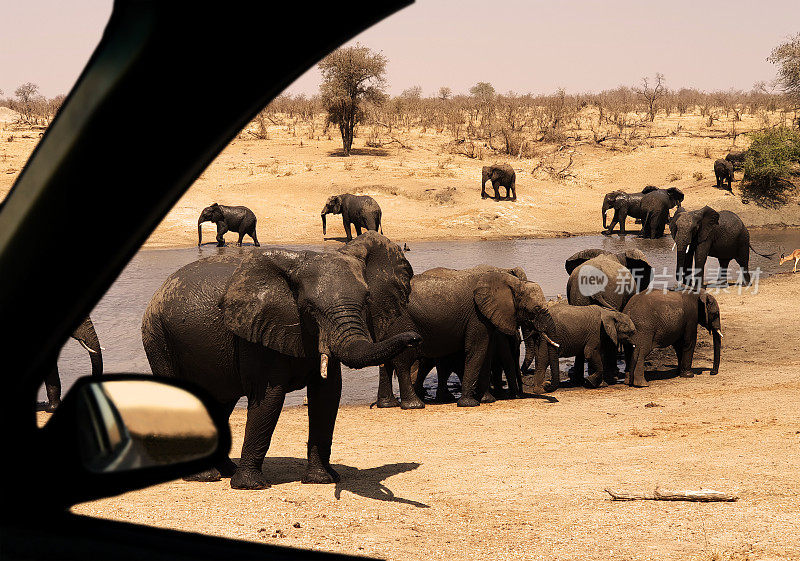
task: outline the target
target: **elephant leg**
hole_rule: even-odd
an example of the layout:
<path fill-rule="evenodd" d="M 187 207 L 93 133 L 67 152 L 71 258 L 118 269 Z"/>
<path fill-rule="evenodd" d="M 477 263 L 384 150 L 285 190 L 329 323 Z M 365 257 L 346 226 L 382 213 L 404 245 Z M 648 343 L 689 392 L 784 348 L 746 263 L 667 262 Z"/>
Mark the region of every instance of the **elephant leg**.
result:
<path fill-rule="evenodd" d="M 719 259 L 719 267 L 717 281 L 718 283 L 727 285 L 728 280 L 728 268 L 730 261 L 729 259 Z"/>
<path fill-rule="evenodd" d="M 462 396 L 457 402 L 458 407 L 471 407 L 479 405 L 479 400 L 474 396 L 478 395 L 483 396 L 483 391 L 477 393 L 479 381 L 488 382 L 488 371 L 489 365 L 487 361 L 488 344 L 481 341 L 479 341 L 474 344 L 469 345 L 465 351 L 464 374 L 462 382 Z M 488 334 L 484 337 L 488 338 Z"/>
<path fill-rule="evenodd" d="M 629 343 L 625 343 L 624 347 L 625 361 L 625 384 L 631 384 L 632 361 L 633 357 L 634 349 L 633 345 Z"/>
<path fill-rule="evenodd" d="M 242 231 L 240 232 L 239 233 L 239 237 L 236 245 L 240 247 L 242 246 L 242 244 L 245 233 L 246 232 Z"/>
<path fill-rule="evenodd" d="M 500 198 L 499 187 L 500 187 L 499 182 L 497 182 L 493 180 L 492 182 L 494 193 L 494 199 L 499 202 Z"/>
<path fill-rule="evenodd" d="M 597 349 L 589 349 L 588 352 L 585 351 L 586 358 L 589 364 L 589 374 L 585 380 L 585 387 L 592 388 L 597 388 L 602 385 L 603 377 L 603 357 L 601 352 Z"/>
<path fill-rule="evenodd" d="M 228 457 L 219 464 L 207 470 L 182 478 L 186 481 L 207 482 L 218 481 L 224 477 L 229 478 L 233 476 L 237 468 L 236 464 Z M 226 418 L 228 420 L 239 399 L 234 399 L 222 404 L 222 408 Z"/>
<path fill-rule="evenodd" d="M 675 345 L 679 363 L 679 374 L 681 377 L 688 378 L 694 377 L 692 370 L 693 355 L 694 353 L 696 342 L 696 332 L 693 339 L 689 334 L 681 341 Z M 678 356 L 678 345 L 681 350 L 681 354 Z"/>
<path fill-rule="evenodd" d="M 254 246 L 259 247 L 260 247 L 260 244 L 258 240 L 256 231 L 255 226 L 250 230 L 249 234 L 252 239 L 254 243 Z"/>
<path fill-rule="evenodd" d="M 356 232 L 356 236 L 360 236 L 362 232 L 362 226 L 358 223 L 354 224 L 354 225 Z"/>
<path fill-rule="evenodd" d="M 570 379 L 572 386 L 577 387 L 583 386 L 584 382 L 584 355 L 581 351 L 581 353 L 576 354 L 572 371 L 570 373 Z"/>
<path fill-rule="evenodd" d="M 512 349 L 514 339 L 501 336 L 498 341 L 494 355 L 495 362 L 499 362 L 498 366 L 501 374 L 505 371 L 508 388 L 508 397 L 513 399 L 522 395 L 521 375 L 519 368 L 519 361 Z"/>
<path fill-rule="evenodd" d="M 482 183 L 481 198 L 484 199 L 489 197 L 489 196 L 487 192 L 485 190 L 485 180 L 483 184 Z"/>
<path fill-rule="evenodd" d="M 645 360 L 652 348 L 652 341 L 644 344 L 637 344 L 633 352 L 632 363 L 632 367 L 630 371 L 626 376 L 626 382 L 632 386 L 637 387 L 647 387 L 648 384 L 645 378 Z"/>
<path fill-rule="evenodd" d="M 344 218 L 343 219 L 343 224 L 346 235 L 347 240 L 350 241 L 352 240 L 351 225 L 350 221 L 348 219 Z"/>
<path fill-rule="evenodd" d="M 226 223 L 220 221 L 217 225 L 217 233 L 216 238 L 218 247 L 224 247 L 225 245 L 224 234 L 229 231 Z"/>
<path fill-rule="evenodd" d="M 308 465 L 307 470 L 301 483 L 327 483 L 338 482 L 340 478 L 338 474 L 330 465 L 331 448 L 334 428 L 341 396 L 342 385 L 341 370 L 341 365 L 339 361 L 330 361 L 328 369 L 328 375 L 326 379 L 312 375 L 312 379 L 308 385 L 308 406 L 309 428 L 308 451 Z"/>
<path fill-rule="evenodd" d="M 262 465 L 267 451 L 285 399 L 286 389 L 284 385 L 269 385 L 260 399 L 254 399 L 248 395 L 248 405 L 244 439 L 239 465 L 231 479 L 231 487 L 235 489 L 263 489 L 270 486 L 262 472 Z"/>
<path fill-rule="evenodd" d="M 401 396 L 401 409 L 422 409 L 426 406 L 415 391 L 412 381 L 419 378 L 420 358 L 414 359 L 406 359 L 399 366 L 397 370 Z"/>
<path fill-rule="evenodd" d="M 368 231 L 373 231 L 378 232 L 378 225 L 375 218 L 372 214 L 370 214 L 364 217 L 364 228 Z"/>
<path fill-rule="evenodd" d="M 742 280 L 745 285 L 751 285 L 751 277 L 749 269 L 749 244 L 745 244 L 743 248 L 740 249 L 735 261 L 739 264 L 741 271 L 741 276 Z"/>
<path fill-rule="evenodd" d="M 377 401 L 376 404 L 378 408 L 400 407 L 400 402 L 393 393 L 392 382 L 392 373 L 394 370 L 393 366 L 389 363 L 380 365 L 379 370 L 379 381 Z"/>
<path fill-rule="evenodd" d="M 626 234 L 626 225 L 627 211 L 621 208 L 619 215 L 618 221 L 620 226 L 619 235 L 624 237 Z"/>
<path fill-rule="evenodd" d="M 48 400 L 48 404 L 46 408 L 47 412 L 53 412 L 57 409 L 61 402 L 61 384 L 57 365 L 54 365 L 45 378 L 45 386 Z"/>

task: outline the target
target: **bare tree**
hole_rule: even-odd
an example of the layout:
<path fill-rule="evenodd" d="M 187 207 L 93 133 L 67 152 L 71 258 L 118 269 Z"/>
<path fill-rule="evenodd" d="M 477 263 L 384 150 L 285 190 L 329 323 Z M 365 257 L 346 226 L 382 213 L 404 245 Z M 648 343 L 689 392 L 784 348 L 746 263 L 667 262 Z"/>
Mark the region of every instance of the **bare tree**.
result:
<path fill-rule="evenodd" d="M 647 77 L 642 78 L 641 88 L 633 88 L 634 92 L 644 100 L 647 106 L 647 110 L 651 122 L 653 122 L 657 113 L 659 100 L 666 95 L 666 89 L 664 85 L 664 77 L 662 73 L 657 73 L 655 83 L 651 88 Z"/>
<path fill-rule="evenodd" d="M 338 126 L 342 137 L 344 156 L 350 155 L 356 125 L 364 119 L 365 114 L 363 104 L 368 103 L 381 104 L 385 99 L 385 75 L 387 60 L 381 53 L 373 52 L 367 47 L 358 45 L 337 49 L 320 62 L 318 66 L 322 74 L 323 82 L 320 87 L 322 102 L 328 114 L 328 121 Z"/>
<path fill-rule="evenodd" d="M 778 74 L 775 80 L 776 85 L 782 90 L 794 107 L 795 115 L 800 107 L 800 33 L 798 33 L 775 48 L 767 59 L 770 62 L 778 66 Z M 800 127 L 800 119 L 795 117 L 798 127 Z"/>
<path fill-rule="evenodd" d="M 15 96 L 18 98 L 22 112 L 27 121 L 30 119 L 32 111 L 32 102 L 39 89 L 38 85 L 28 82 L 19 86 L 15 91 Z"/>
<path fill-rule="evenodd" d="M 439 88 L 438 93 L 438 99 L 443 100 L 441 101 L 446 101 L 452 97 L 452 92 L 451 88 L 446 86 L 443 86 Z"/>

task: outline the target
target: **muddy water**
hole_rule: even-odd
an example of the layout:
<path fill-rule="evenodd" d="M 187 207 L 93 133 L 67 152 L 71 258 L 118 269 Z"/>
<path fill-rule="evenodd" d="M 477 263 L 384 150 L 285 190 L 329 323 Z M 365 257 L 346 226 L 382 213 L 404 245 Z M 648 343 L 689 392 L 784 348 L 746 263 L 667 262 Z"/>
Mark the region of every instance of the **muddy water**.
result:
<path fill-rule="evenodd" d="M 659 240 L 644 240 L 629 236 L 624 239 L 617 236 L 607 237 L 599 235 L 552 239 L 534 239 L 487 241 L 418 242 L 410 244 L 410 251 L 405 254 L 417 273 L 436 267 L 466 268 L 481 264 L 509 267 L 522 266 L 530 279 L 540 284 L 546 296 L 552 298 L 564 293 L 568 276 L 564 268 L 564 260 L 577 251 L 588 248 L 601 248 L 615 252 L 631 246 L 643 250 L 655 269 L 656 281 L 674 279 L 675 256 L 669 236 Z M 221 252 L 232 253 L 252 251 L 251 247 L 234 247 L 218 248 L 209 244 L 202 247 L 165 250 L 143 250 L 138 253 L 92 312 L 92 317 L 103 347 L 106 372 L 150 372 L 141 341 L 140 326 L 142 315 L 151 297 L 168 275 L 189 262 Z M 376 367 L 357 371 L 345 369 L 342 403 L 367 403 L 375 400 L 378 379 Z M 64 393 L 77 377 L 91 373 L 88 355 L 77 342 L 69 340 L 58 359 Z M 778 250 L 780 245 L 790 251 L 800 247 L 800 230 L 755 230 L 750 232 L 752 245 L 763 254 Z M 761 268 L 761 279 L 779 270 L 777 259 L 765 259 L 751 252 L 750 269 Z M 286 406 L 301 404 L 305 389 L 287 395 Z M 712 257 L 706 265 L 706 278 L 711 278 L 718 264 Z M 295 249 L 321 249 L 321 245 L 284 245 Z M 732 261 L 730 277 L 735 279 L 739 267 Z M 789 270 L 791 265 L 785 263 L 781 270 Z M 334 248 L 338 245 L 329 242 L 325 247 Z M 43 389 L 39 399 L 45 400 Z"/>

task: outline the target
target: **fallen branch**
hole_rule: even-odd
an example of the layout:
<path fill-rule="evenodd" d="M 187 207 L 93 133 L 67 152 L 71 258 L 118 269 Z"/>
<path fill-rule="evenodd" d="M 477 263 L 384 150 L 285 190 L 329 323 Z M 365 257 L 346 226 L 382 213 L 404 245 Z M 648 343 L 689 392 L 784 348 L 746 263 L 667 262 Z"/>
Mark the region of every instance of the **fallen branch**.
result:
<path fill-rule="evenodd" d="M 644 500 L 681 501 L 706 502 L 733 502 L 738 500 L 737 496 L 713 490 L 696 490 L 672 491 L 656 488 L 652 494 L 644 493 L 631 492 L 619 490 L 605 489 L 606 492 L 610 494 L 613 500 L 623 501 Z"/>

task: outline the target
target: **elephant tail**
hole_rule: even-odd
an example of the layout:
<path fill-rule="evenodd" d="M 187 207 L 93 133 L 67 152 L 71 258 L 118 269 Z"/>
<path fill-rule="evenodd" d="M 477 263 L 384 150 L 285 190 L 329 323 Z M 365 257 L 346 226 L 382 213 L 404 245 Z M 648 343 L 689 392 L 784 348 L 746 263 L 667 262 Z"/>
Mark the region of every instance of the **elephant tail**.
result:
<path fill-rule="evenodd" d="M 163 324 L 157 314 L 149 309 L 145 311 L 142 322 L 142 340 L 144 349 L 153 374 L 154 376 L 177 377 L 177 373 L 171 358 L 172 354 Z"/>
<path fill-rule="evenodd" d="M 607 301 L 602 293 L 598 293 L 591 296 L 591 298 L 595 300 L 599 305 L 610 310 L 614 311 L 618 311 L 617 308 L 612 305 Z"/>
<path fill-rule="evenodd" d="M 758 255 L 767 258 L 771 258 L 777 253 L 775 252 L 764 254 L 760 253 L 753 248 L 752 244 L 749 244 L 750 250 L 757 254 Z"/>

